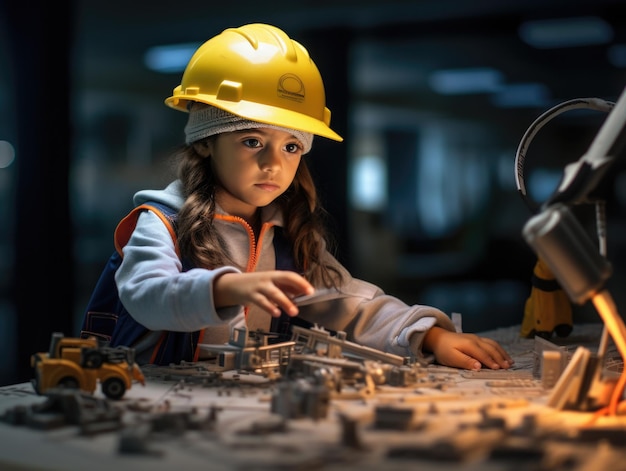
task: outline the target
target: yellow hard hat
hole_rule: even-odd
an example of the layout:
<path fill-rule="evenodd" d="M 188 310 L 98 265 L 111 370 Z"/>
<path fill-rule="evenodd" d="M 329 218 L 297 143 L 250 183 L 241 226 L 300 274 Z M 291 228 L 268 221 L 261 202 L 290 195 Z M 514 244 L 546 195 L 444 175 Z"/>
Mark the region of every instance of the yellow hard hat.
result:
<path fill-rule="evenodd" d="M 303 46 L 290 38 L 280 29 L 270 25 L 257 23 L 227 29 L 199 47 L 190 60 L 183 74 L 181 84 L 173 90 L 173 95 L 164 101 L 169 107 L 187 112 L 189 102 L 199 102 L 208 104 L 253 121 L 299 130 L 339 141 L 344 140 L 329 127 L 331 112 L 325 105 L 325 92 L 323 82 L 318 69 Z"/>

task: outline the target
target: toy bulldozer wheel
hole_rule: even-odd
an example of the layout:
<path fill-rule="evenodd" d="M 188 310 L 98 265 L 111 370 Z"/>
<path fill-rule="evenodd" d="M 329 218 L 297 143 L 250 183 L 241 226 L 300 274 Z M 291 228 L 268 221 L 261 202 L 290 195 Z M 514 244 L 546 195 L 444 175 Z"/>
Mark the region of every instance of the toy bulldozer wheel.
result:
<path fill-rule="evenodd" d="M 97 350 L 87 350 L 83 351 L 82 355 L 82 359 L 81 363 L 84 368 L 94 368 L 92 369 L 98 368 L 103 365 L 104 359 L 102 353 Z"/>
<path fill-rule="evenodd" d="M 126 391 L 126 387 L 124 381 L 119 378 L 114 377 L 108 379 L 103 382 L 102 387 L 102 391 L 105 396 L 110 399 L 117 400 L 121 399 Z"/>

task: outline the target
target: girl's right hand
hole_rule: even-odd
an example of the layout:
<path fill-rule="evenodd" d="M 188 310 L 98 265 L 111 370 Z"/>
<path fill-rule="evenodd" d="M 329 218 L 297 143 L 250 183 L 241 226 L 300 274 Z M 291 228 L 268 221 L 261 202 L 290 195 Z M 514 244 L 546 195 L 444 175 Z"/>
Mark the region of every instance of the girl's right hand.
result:
<path fill-rule="evenodd" d="M 274 317 L 280 317 L 281 309 L 290 316 L 296 316 L 299 312 L 297 306 L 291 301 L 295 296 L 313 294 L 314 288 L 305 278 L 295 272 L 274 270 L 248 273 L 225 273 L 214 280 L 213 289 L 214 304 L 216 308 L 238 305 L 248 306 L 253 305 L 260 307 Z"/>

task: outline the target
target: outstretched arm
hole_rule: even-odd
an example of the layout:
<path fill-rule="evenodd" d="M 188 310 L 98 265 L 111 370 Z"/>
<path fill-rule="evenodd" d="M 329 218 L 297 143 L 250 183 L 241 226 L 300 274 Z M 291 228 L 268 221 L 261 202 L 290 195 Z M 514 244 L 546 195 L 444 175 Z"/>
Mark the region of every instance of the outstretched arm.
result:
<path fill-rule="evenodd" d="M 451 332 L 440 327 L 434 326 L 425 335 L 422 349 L 433 353 L 438 363 L 452 367 L 474 370 L 479 370 L 483 366 L 493 369 L 508 368 L 512 366 L 514 362 L 508 353 L 503 349 L 499 343 L 492 339 L 480 337 L 474 334 Z"/>

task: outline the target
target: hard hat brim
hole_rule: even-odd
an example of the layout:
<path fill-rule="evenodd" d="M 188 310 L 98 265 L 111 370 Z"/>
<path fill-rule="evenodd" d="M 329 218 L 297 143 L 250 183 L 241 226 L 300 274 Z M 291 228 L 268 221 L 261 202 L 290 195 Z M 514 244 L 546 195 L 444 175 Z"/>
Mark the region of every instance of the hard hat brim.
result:
<path fill-rule="evenodd" d="M 343 138 L 322 121 L 301 113 L 269 105 L 242 100 L 237 102 L 232 102 L 218 99 L 214 96 L 201 94 L 188 97 L 177 95 L 171 96 L 164 101 L 166 105 L 177 110 L 187 112 L 189 102 L 199 102 L 214 106 L 223 110 L 253 121 L 284 127 L 310 133 L 336 141 L 342 142 Z"/>

